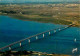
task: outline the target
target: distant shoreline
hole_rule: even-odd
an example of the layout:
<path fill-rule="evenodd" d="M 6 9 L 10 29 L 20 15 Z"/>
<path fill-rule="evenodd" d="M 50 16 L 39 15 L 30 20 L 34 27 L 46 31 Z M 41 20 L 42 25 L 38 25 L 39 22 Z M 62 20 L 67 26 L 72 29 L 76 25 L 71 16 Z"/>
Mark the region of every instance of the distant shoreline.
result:
<path fill-rule="evenodd" d="M 15 19 L 23 20 L 23 21 L 37 21 L 37 22 L 43 22 L 43 23 L 54 23 L 54 24 L 59 24 L 58 21 L 56 19 L 54 19 L 55 21 L 52 21 L 52 19 L 50 19 L 45 21 L 45 19 L 42 20 L 41 18 L 37 18 L 37 19 L 36 18 L 35 19 L 34 18 L 28 18 L 21 15 L 5 15 L 5 16 L 9 16 L 9 17 L 15 18 Z M 64 23 L 61 23 L 61 25 L 69 25 L 69 24 L 72 24 L 72 22 L 64 21 Z M 3 15 L 3 14 L 2 14 Z M 40 19 L 41 19 L 41 20 Z M 65 23 L 66 22 L 66 23 Z"/>
<path fill-rule="evenodd" d="M 57 3 L 59 4 L 26 4 L 28 5 L 24 4 L 19 5 L 21 4 L 15 4 L 1 5 L 0 6 L 1 10 L 0 8 L 0 15 L 4 15 L 9 16 L 13 18 L 25 21 L 34 21 L 47 23 L 51 23 L 63 25 L 75 24 L 76 27 L 79 27 L 80 25 L 79 12 L 79 8 L 78 8 L 80 4 L 61 4 Z"/>
<path fill-rule="evenodd" d="M 61 2 L 24 2 L 26 3 L 22 2 L 24 3 L 20 2 L 15 3 L 17 2 L 0 2 L 0 5 L 8 4 L 12 3 L 10 4 L 58 4 L 62 3 L 65 4 L 65 2 L 68 4 L 79 4 L 79 2 L 77 1 L 71 1 L 69 2 L 63 1 Z"/>
<path fill-rule="evenodd" d="M 72 22 L 64 21 L 64 23 L 59 23 L 55 21 L 54 22 L 50 20 L 48 21 L 43 20 L 39 20 L 31 18 L 27 18 L 20 15 L 5 15 L 3 16 L 8 16 L 13 18 L 25 21 L 33 21 L 45 23 L 50 23 L 63 25 L 67 25 L 72 24 Z M 76 25 L 75 27 L 79 27 L 80 25 Z M 2 13 L 2 15 L 3 15 L 3 14 Z M 62 20 L 62 22 L 63 22 L 63 21 Z"/>

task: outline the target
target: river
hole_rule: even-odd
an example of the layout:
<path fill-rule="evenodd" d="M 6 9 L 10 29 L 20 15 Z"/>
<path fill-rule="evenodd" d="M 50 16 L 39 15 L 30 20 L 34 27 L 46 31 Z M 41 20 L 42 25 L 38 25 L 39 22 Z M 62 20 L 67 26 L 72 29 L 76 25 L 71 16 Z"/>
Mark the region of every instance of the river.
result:
<path fill-rule="evenodd" d="M 51 36 L 49 36 L 47 34 L 44 34 L 48 36 L 45 37 L 46 38 L 41 38 L 41 35 L 40 37 L 39 35 L 40 39 L 36 40 L 35 39 L 35 38 L 31 40 L 35 40 L 30 43 L 31 44 L 26 44 L 24 47 L 15 49 L 17 50 L 21 50 L 34 51 L 44 52 L 49 53 L 64 54 L 72 54 L 79 55 L 80 53 L 80 28 L 75 27 L 71 27 L 67 29 L 60 32 L 54 34 L 52 31 Z M 32 21 L 24 21 L 12 18 L 7 16 L 2 16 L 1 14 L 0 19 L 0 47 L 2 47 L 14 42 L 28 37 L 36 34 L 39 33 L 52 29 L 54 29 L 58 27 L 67 26 L 65 25 L 61 25 L 49 23 L 43 23 Z M 73 48 L 77 48 L 78 50 L 77 52 L 73 53 L 72 52 Z M 76 39 L 77 41 L 75 42 L 74 40 Z M 27 43 L 27 41 L 24 42 Z"/>

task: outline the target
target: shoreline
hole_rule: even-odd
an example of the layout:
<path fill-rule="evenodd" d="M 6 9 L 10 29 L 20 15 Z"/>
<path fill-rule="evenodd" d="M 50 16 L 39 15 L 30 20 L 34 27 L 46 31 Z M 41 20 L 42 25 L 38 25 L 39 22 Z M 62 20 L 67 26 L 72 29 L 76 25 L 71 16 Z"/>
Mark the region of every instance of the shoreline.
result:
<path fill-rule="evenodd" d="M 30 5 L 23 4 L 19 5 L 17 4 L 13 4 L 11 5 L 0 5 L 0 9 L 1 7 L 0 11 L 0 15 L 4 15 L 17 19 L 25 21 L 34 21 L 47 23 L 51 23 L 63 25 L 75 24 L 76 27 L 80 27 L 80 19 L 79 6 L 80 4 L 36 4 L 38 5 L 34 4 L 28 4 Z"/>
<path fill-rule="evenodd" d="M 56 20 L 56 23 L 55 21 L 50 21 L 53 19 L 51 19 L 47 20 L 49 19 L 45 20 L 43 19 L 42 21 L 42 18 L 36 18 L 38 19 L 34 18 L 36 19 L 32 18 L 28 18 L 23 16 L 19 14 L 20 15 L 16 14 L 12 15 L 14 14 L 7 14 L 9 15 L 5 14 L 0 14 L 1 15 L 7 16 L 17 19 L 25 21 L 33 21 L 45 23 L 50 23 L 63 25 L 68 25 L 73 23 L 70 21 L 61 20 L 60 22 L 58 21 L 57 20 L 58 19 L 54 19 L 52 20 Z M 77 25 L 76 26 L 76 27 L 80 26 L 80 24 L 79 24 Z M 64 23 L 61 22 L 65 21 L 64 22 Z M 41 20 L 40 21 L 40 19 L 41 19 Z M 66 22 L 66 23 L 65 24 L 65 22 Z"/>
<path fill-rule="evenodd" d="M 69 25 L 69 24 L 72 24 L 72 22 L 71 21 L 64 21 L 64 23 L 60 23 L 63 22 L 63 20 L 61 20 L 60 22 L 59 21 L 56 21 L 56 19 L 53 19 L 53 20 L 55 20 L 55 21 L 51 21 L 52 19 L 49 19 L 49 20 L 45 20 L 43 19 L 43 20 L 40 20 L 41 18 L 38 19 L 38 18 L 37 19 L 34 19 L 34 18 L 29 18 L 19 15 L 16 16 L 16 14 L 14 15 L 11 14 L 11 15 L 9 14 L 9 15 L 6 15 L 6 14 L 0 14 L 0 15 L 8 16 L 16 19 L 23 20 L 23 21 L 36 21 L 36 22 L 42 22 L 42 23 L 52 23 L 52 24 Z M 80 24 L 78 24 L 72 27 L 80 27 Z M 55 22 L 56 21 L 56 22 Z"/>
<path fill-rule="evenodd" d="M 30 55 L 36 55 L 43 56 L 41 55 L 51 56 L 55 56 L 53 55 L 58 56 L 70 56 L 72 55 L 62 54 L 53 54 L 55 53 L 51 54 L 50 54 L 43 52 L 31 51 L 8 51 L 4 52 L 0 52 L 0 55 L 14 55 L 12 56 L 19 55 L 23 56 Z"/>

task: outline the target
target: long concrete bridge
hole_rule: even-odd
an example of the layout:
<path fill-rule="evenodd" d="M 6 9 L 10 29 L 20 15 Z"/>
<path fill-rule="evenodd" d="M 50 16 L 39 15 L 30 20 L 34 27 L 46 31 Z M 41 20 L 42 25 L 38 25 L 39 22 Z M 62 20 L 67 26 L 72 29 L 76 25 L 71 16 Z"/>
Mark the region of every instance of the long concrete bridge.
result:
<path fill-rule="evenodd" d="M 9 49 L 7 50 L 12 50 L 12 48 L 10 48 L 16 44 L 20 44 L 19 45 L 20 48 L 22 46 L 22 42 L 26 40 L 28 40 L 29 44 L 31 41 L 30 39 L 33 38 L 37 39 L 35 40 L 40 39 L 38 37 L 39 35 L 43 35 L 43 38 L 45 38 L 45 33 L 49 33 L 47 34 L 51 35 L 51 31 L 54 31 L 54 33 L 64 30 L 74 25 L 75 24 L 69 24 L 71 25 L 61 27 L 54 29 L 49 30 L 35 35 L 31 36 L 21 40 L 8 45 L 4 47 L 0 48 L 0 52 L 1 51 L 7 48 Z M 76 42 L 76 39 L 75 40 Z"/>

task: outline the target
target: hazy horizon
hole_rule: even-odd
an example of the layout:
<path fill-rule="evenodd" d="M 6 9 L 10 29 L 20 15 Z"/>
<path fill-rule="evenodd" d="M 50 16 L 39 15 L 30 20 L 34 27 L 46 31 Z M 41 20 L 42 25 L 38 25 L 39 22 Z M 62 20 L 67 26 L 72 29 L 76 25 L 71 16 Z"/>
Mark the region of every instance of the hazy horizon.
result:
<path fill-rule="evenodd" d="M 48 1 L 44 0 L 0 0 L 0 3 L 20 3 L 33 2 L 78 2 L 80 0 L 46 0 Z"/>

